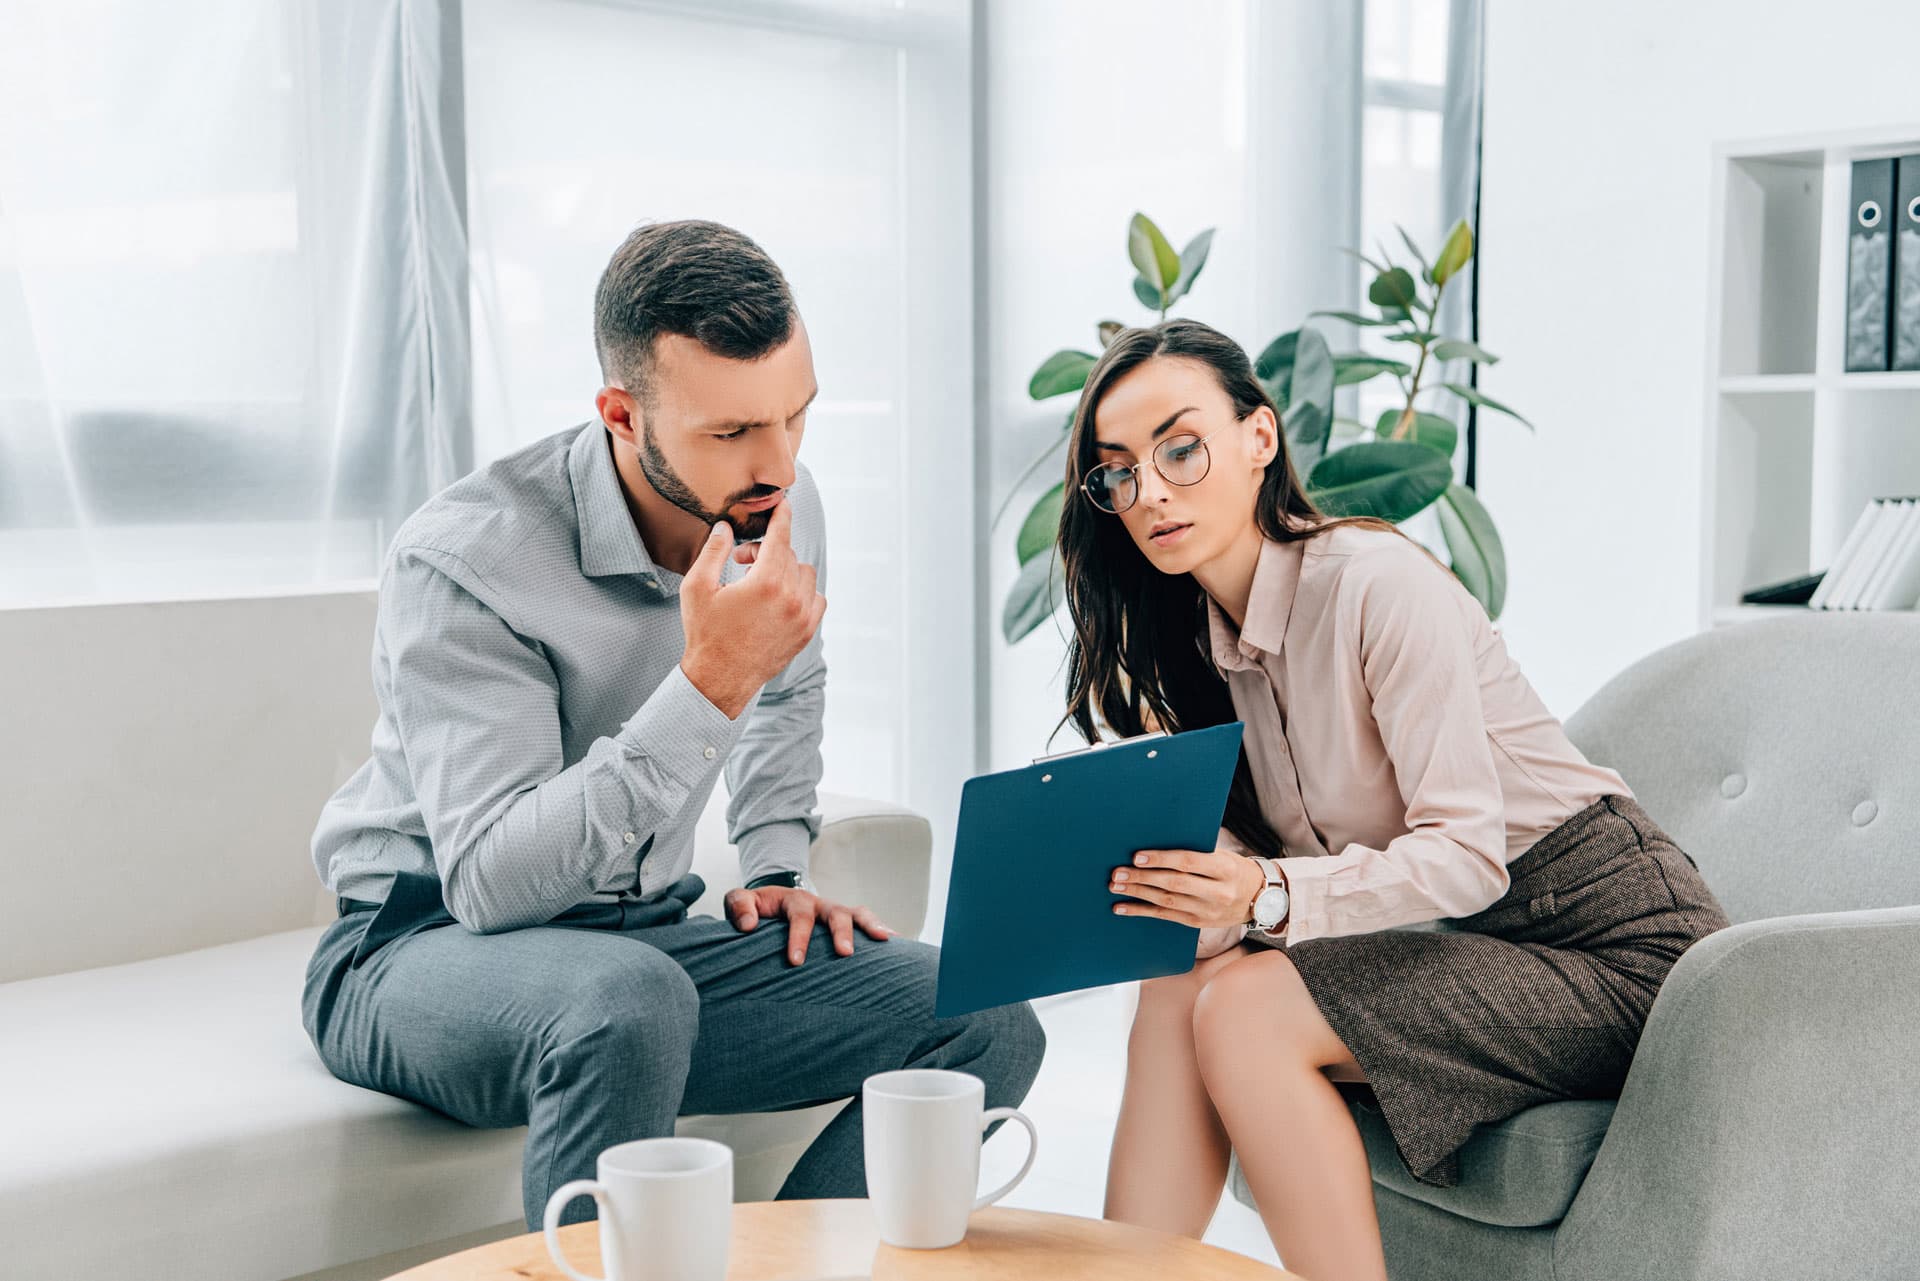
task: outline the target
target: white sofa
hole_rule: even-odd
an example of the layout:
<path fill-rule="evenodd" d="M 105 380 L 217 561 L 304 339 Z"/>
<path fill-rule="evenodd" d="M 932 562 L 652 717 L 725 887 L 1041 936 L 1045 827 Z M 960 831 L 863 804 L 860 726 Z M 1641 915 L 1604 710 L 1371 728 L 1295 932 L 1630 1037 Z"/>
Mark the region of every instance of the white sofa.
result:
<path fill-rule="evenodd" d="M 85 1276 L 222 1281 L 371 1278 L 478 1241 L 520 1231 L 520 1131 L 476 1131 L 426 1109 L 334 1080 L 300 1028 L 301 977 L 315 938 L 334 912 L 309 863 L 307 840 L 322 800 L 365 758 L 375 713 L 368 670 L 374 595 L 357 593 L 0 612 L 0 1244 L 0 1271 L 15 1277 Z M 826 894 L 869 904 L 910 937 L 923 926 L 931 843 L 926 820 L 894 806 L 827 796 L 812 868 Z M 767 1199 L 839 1104 L 794 1113 L 684 1118 L 680 1129 L 721 1139 L 736 1149 L 738 1198 Z M 709 882 L 708 912 L 739 874 L 718 813 L 723 794 L 703 818 L 697 869 Z"/>

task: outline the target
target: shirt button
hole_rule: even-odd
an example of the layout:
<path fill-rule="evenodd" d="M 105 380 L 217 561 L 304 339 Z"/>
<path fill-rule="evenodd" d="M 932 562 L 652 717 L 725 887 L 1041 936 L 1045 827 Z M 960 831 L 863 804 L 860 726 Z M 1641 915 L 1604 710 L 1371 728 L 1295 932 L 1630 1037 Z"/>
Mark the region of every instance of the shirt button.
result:
<path fill-rule="evenodd" d="M 716 754 L 716 748 L 709 746 L 704 749 L 703 754 L 704 758 L 710 760 L 715 758 Z"/>
<path fill-rule="evenodd" d="M 626 844 L 630 845 L 635 843 L 636 837 L 634 832 L 628 831 L 623 834 L 623 839 Z"/>

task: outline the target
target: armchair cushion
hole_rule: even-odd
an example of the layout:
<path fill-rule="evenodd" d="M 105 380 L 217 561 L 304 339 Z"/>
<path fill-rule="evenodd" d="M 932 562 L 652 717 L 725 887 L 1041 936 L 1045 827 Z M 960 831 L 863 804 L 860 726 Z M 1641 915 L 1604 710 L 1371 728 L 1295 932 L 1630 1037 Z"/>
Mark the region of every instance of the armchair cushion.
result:
<path fill-rule="evenodd" d="M 1461 1181 L 1455 1187 L 1434 1187 L 1415 1181 L 1399 1159 L 1382 1115 L 1370 1102 L 1356 1103 L 1353 1108 L 1377 1185 L 1435 1207 L 1486 1224 L 1503 1227 L 1531 1227 L 1557 1223 L 1566 1214 L 1606 1134 L 1616 1104 L 1611 1100 L 1575 1100 L 1533 1107 L 1497 1125 L 1480 1127 L 1460 1151 Z"/>

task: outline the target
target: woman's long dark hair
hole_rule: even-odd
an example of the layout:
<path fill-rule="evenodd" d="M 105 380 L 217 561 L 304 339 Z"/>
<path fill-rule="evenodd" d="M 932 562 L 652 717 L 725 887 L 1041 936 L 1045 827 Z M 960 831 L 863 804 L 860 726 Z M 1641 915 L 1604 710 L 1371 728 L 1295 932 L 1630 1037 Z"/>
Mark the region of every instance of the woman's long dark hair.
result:
<path fill-rule="evenodd" d="M 1065 494 L 1058 539 L 1074 633 L 1068 648 L 1069 690 L 1067 716 L 1089 743 L 1098 736 L 1098 721 L 1121 737 L 1144 733 L 1150 724 L 1173 733 L 1236 720 L 1225 679 L 1214 666 L 1210 649 L 1206 593 L 1190 574 L 1166 574 L 1149 563 L 1119 518 L 1094 506 L 1079 483 L 1099 462 L 1093 422 L 1103 397 L 1118 379 L 1156 356 L 1182 357 L 1206 364 L 1230 398 L 1236 419 L 1244 420 L 1262 406 L 1275 410 L 1241 346 L 1202 322 L 1180 319 L 1123 331 L 1113 339 L 1088 376 L 1071 428 Z M 1267 466 L 1252 516 L 1263 537 L 1276 542 L 1300 541 L 1337 525 L 1356 524 L 1399 532 L 1393 524 L 1371 517 L 1329 518 L 1313 504 L 1298 481 L 1282 432 L 1278 452 Z M 1251 852 L 1279 855 L 1281 842 L 1260 811 L 1245 750 L 1241 751 L 1224 824 Z"/>

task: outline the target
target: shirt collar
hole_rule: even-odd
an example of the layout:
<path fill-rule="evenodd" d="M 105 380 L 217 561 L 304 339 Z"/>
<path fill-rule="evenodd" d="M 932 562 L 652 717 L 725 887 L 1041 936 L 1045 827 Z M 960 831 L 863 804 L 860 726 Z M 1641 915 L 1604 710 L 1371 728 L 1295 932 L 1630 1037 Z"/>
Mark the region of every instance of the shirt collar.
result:
<path fill-rule="evenodd" d="M 1258 669 L 1261 658 L 1280 654 L 1299 580 L 1302 553 L 1306 539 L 1287 542 L 1263 541 L 1250 590 L 1244 625 L 1237 630 L 1229 616 L 1210 597 L 1207 603 L 1211 654 L 1216 667 L 1223 671 Z"/>
<path fill-rule="evenodd" d="M 578 432 L 568 452 L 568 465 L 579 529 L 581 570 L 589 577 L 629 574 L 644 576 L 657 586 L 662 572 L 650 558 L 627 506 L 620 480 L 612 459 L 607 430 L 602 422 L 592 421 Z"/>

